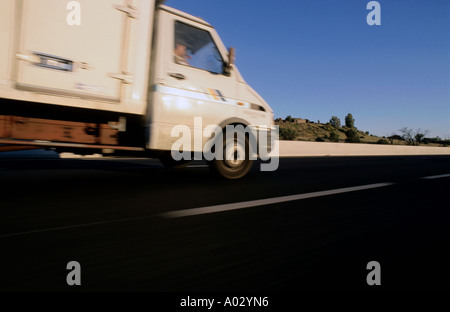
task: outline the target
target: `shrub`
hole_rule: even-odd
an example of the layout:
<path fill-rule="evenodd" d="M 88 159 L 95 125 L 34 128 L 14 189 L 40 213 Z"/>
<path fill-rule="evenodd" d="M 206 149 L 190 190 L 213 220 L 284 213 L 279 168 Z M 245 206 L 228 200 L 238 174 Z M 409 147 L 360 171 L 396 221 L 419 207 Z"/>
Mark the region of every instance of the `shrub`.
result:
<path fill-rule="evenodd" d="M 295 140 L 298 134 L 298 132 L 295 128 L 289 127 L 284 127 L 279 129 L 280 139 L 283 140 L 291 140 L 289 141 Z"/>
<path fill-rule="evenodd" d="M 315 141 L 318 142 L 325 142 L 325 140 L 323 138 L 319 137 L 317 137 Z"/>
<path fill-rule="evenodd" d="M 376 142 L 378 144 L 389 144 L 389 141 L 385 139 L 381 139 Z"/>
<path fill-rule="evenodd" d="M 334 131 L 333 130 L 330 134 L 330 137 L 329 138 L 331 142 L 337 142 L 339 141 L 339 137 L 337 133 Z"/>
<path fill-rule="evenodd" d="M 346 134 L 347 137 L 346 142 L 351 143 L 360 143 L 360 139 L 358 133 L 354 128 L 347 130 L 345 134 Z"/>

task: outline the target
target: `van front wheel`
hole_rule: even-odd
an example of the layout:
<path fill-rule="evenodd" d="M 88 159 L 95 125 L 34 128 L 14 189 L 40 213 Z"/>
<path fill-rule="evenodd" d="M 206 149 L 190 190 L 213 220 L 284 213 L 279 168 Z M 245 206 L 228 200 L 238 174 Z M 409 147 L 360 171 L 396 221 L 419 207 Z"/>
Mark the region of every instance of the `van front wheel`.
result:
<path fill-rule="evenodd" d="M 236 138 L 231 143 L 230 141 L 227 145 L 224 137 L 223 148 L 223 159 L 215 159 L 209 162 L 208 163 L 212 171 L 227 179 L 237 179 L 241 178 L 247 174 L 250 170 L 253 164 L 253 160 L 250 159 L 249 146 L 249 141 L 247 137 L 245 137 L 245 142 L 242 142 Z"/>

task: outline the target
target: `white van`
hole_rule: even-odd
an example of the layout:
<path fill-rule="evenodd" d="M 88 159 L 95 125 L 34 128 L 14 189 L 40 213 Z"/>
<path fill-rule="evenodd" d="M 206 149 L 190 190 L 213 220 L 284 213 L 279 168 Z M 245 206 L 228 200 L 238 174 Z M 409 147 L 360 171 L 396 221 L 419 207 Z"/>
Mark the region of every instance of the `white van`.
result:
<path fill-rule="evenodd" d="M 175 166 L 183 162 L 174 161 L 170 153 L 179 137 L 173 135 L 173 129 L 178 125 L 187 126 L 194 133 L 203 131 L 207 125 L 217 125 L 223 130 L 228 125 L 241 125 L 269 131 L 273 129 L 273 112 L 267 103 L 245 82 L 234 63 L 234 49 L 227 50 L 213 27 L 203 20 L 164 5 L 154 0 L 80 0 L 76 1 L 54 0 L 2 0 L 0 6 L 0 102 L 0 149 L 13 146 L 28 147 L 51 147 L 61 151 L 72 150 L 80 153 L 115 152 L 139 153 L 160 158 L 167 166 Z M 247 173 L 252 164 L 247 151 L 244 161 L 213 160 L 209 164 L 226 178 L 239 178 Z M 191 152 L 202 152 L 202 148 L 209 139 L 203 136 L 201 144 L 195 143 L 192 137 Z"/>

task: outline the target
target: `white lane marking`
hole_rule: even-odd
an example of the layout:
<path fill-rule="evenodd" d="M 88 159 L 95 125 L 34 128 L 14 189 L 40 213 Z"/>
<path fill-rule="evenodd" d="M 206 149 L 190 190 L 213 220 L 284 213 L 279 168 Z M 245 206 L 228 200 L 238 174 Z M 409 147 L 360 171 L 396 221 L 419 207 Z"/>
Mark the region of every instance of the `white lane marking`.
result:
<path fill-rule="evenodd" d="M 208 165 L 191 165 L 187 166 L 187 168 L 201 168 L 208 167 Z"/>
<path fill-rule="evenodd" d="M 0 235 L 0 239 L 18 236 L 54 231 L 86 227 L 90 226 L 110 224 L 148 219 L 157 217 L 172 218 L 191 216 L 195 215 L 233 210 L 277 203 L 317 197 L 344 193 L 363 190 L 383 187 L 392 185 L 395 183 L 377 183 L 379 184 L 374 184 L 323 191 L 315 192 L 295 195 L 285 196 L 273 198 L 220 205 L 169 212 L 154 215 L 120 219 L 82 224 L 68 226 L 49 228 L 45 229 Z"/>
<path fill-rule="evenodd" d="M 441 178 L 450 177 L 450 174 L 441 174 L 443 175 L 439 175 L 431 176 L 423 177 L 420 179 L 436 179 Z"/>
<path fill-rule="evenodd" d="M 315 192 L 295 195 L 284 196 L 272 198 L 257 200 L 212 206 L 167 212 L 160 214 L 160 216 L 167 218 L 175 218 L 199 215 L 233 210 L 280 203 L 285 202 L 332 195 L 364 190 L 378 188 L 392 185 L 395 183 L 379 183 L 375 184 L 344 188 L 332 190 Z"/>

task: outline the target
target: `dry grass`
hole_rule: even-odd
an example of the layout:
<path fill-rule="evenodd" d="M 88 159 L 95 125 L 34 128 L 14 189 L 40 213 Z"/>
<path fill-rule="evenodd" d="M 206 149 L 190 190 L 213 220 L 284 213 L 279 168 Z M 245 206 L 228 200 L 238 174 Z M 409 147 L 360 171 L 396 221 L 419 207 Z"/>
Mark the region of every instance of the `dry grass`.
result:
<path fill-rule="evenodd" d="M 286 127 L 295 128 L 298 132 L 296 139 L 298 141 L 315 141 L 319 138 L 324 140 L 326 142 L 330 142 L 330 134 L 333 130 L 337 134 L 340 142 L 345 142 L 346 138 L 345 132 L 350 128 L 345 127 L 345 126 L 338 129 L 335 128 L 330 125 L 324 124 L 311 123 L 299 124 L 287 122 L 277 122 L 275 123 L 281 127 Z M 376 144 L 380 140 L 384 138 L 373 135 L 368 135 L 363 131 L 357 130 L 362 144 L 363 143 Z M 399 140 L 394 140 L 393 145 L 406 145 L 406 142 Z M 438 144 L 424 144 L 421 146 L 441 146 Z M 389 140 L 385 138 L 389 143 L 390 144 Z"/>

